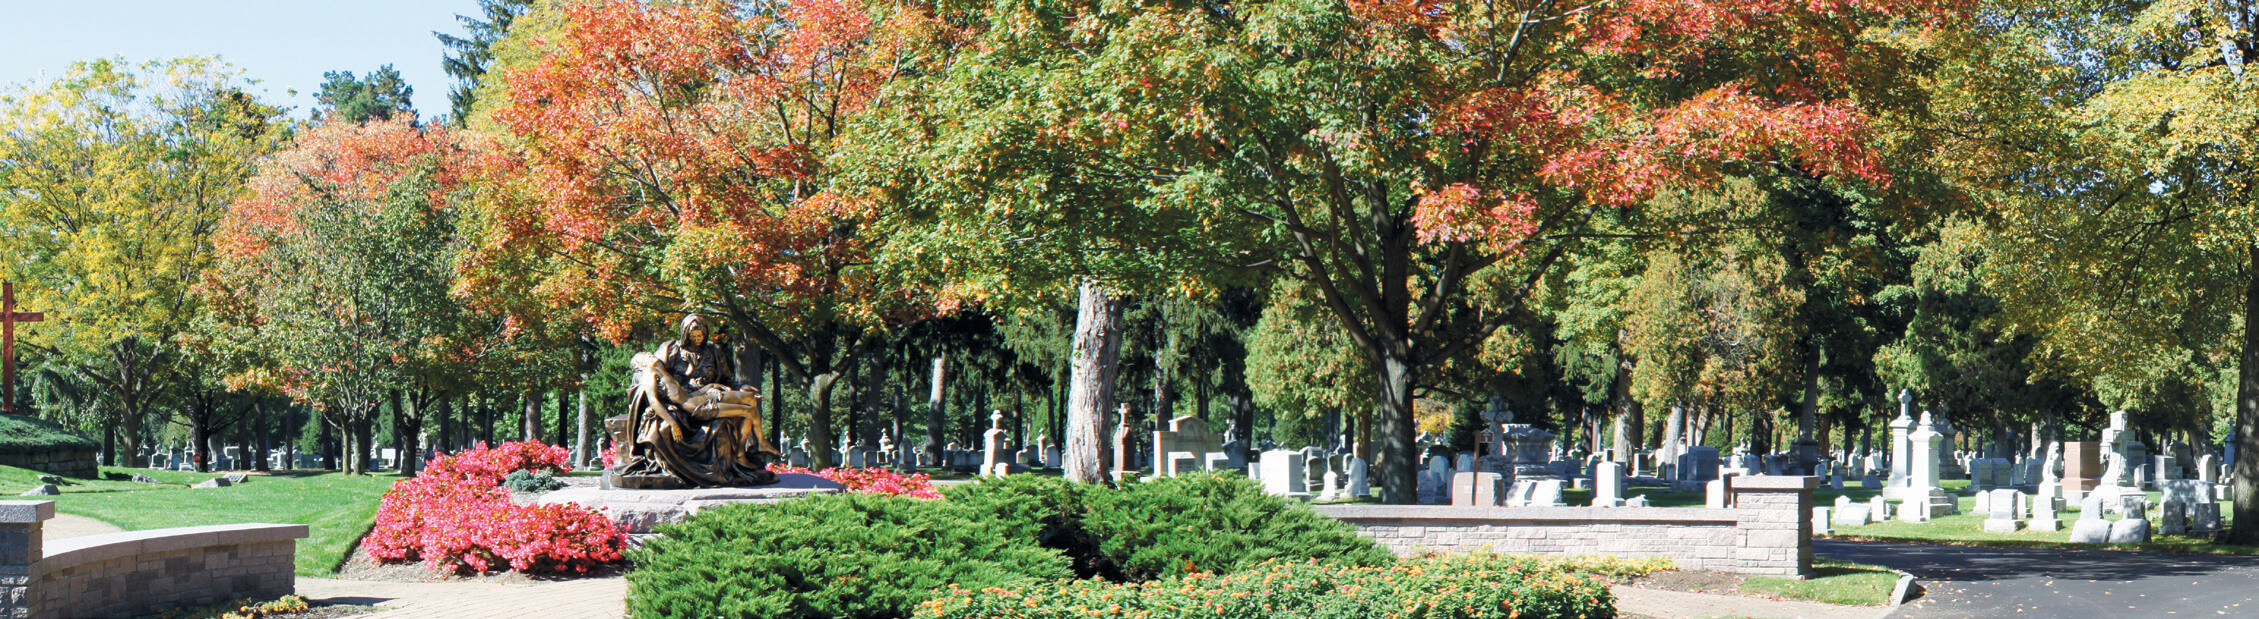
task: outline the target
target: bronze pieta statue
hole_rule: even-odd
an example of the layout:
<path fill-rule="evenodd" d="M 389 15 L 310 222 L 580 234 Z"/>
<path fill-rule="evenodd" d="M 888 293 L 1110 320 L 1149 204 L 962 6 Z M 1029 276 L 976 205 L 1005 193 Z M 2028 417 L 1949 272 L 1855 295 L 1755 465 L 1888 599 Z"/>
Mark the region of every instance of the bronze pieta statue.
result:
<path fill-rule="evenodd" d="M 778 451 L 764 438 L 756 393 L 741 389 L 730 369 L 729 351 L 708 328 L 703 317 L 692 313 L 681 320 L 679 338 L 662 344 L 656 352 L 636 354 L 632 361 L 628 414 L 607 420 L 607 429 L 613 438 L 617 457 L 607 476 L 614 487 L 650 489 L 768 485 L 778 481 L 766 466 L 778 459 Z"/>

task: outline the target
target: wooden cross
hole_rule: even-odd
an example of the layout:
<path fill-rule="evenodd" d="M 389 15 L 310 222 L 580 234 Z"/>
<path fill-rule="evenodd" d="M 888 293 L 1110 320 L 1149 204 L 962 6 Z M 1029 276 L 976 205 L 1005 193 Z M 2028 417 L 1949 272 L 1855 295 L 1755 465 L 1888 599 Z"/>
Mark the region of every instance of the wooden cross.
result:
<path fill-rule="evenodd" d="M 37 312 L 16 312 L 12 283 L 0 283 L 0 389 L 6 393 L 0 400 L 0 413 L 15 414 L 14 402 L 16 377 L 15 326 L 16 322 L 39 322 L 44 320 L 44 314 Z"/>

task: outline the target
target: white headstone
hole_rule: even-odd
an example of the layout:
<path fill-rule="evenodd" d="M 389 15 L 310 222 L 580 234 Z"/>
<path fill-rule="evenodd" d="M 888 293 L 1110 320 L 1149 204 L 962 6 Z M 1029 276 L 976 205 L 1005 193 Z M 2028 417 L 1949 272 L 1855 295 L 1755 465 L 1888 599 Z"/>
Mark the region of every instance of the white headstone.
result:
<path fill-rule="evenodd" d="M 1279 496 L 1292 497 L 1308 497 L 1303 479 L 1304 469 L 1304 456 L 1302 452 L 1293 450 L 1275 450 L 1263 453 L 1260 461 L 1261 479 L 1267 493 Z"/>
<path fill-rule="evenodd" d="M 1623 464 L 1613 462 L 1599 462 L 1594 468 L 1595 491 L 1592 506 L 1599 507 L 1617 507 L 1623 505 L 1622 491 L 1624 479 L 1621 473 Z"/>

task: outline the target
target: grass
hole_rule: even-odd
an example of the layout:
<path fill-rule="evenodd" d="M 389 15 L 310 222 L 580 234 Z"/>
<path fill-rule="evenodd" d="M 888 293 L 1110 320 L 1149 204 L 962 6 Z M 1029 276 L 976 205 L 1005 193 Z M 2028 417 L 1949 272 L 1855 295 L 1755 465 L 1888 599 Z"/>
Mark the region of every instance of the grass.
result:
<path fill-rule="evenodd" d="M 1749 577 L 1741 584 L 1741 591 L 1784 599 L 1794 599 L 1844 605 L 1876 606 L 1887 605 L 1899 576 L 1886 568 L 1816 557 L 1813 577 L 1803 580 L 1773 577 Z"/>
<path fill-rule="evenodd" d="M 249 483 L 218 489 L 192 489 L 185 486 L 217 476 L 212 474 L 103 467 L 105 472 L 143 474 L 168 483 L 164 485 L 75 479 L 83 485 L 61 487 L 62 495 L 44 498 L 56 500 L 58 512 L 87 517 L 130 530 L 241 523 L 304 524 L 309 526 L 309 537 L 299 542 L 296 557 L 296 573 L 307 576 L 332 575 L 353 546 L 371 527 L 379 499 L 397 477 L 393 475 L 352 476 L 340 473 L 288 472 L 253 476 Z M 0 466 L 0 489 L 35 485 L 38 471 Z"/>
<path fill-rule="evenodd" d="M 54 423 L 37 418 L 19 415 L 0 415 L 0 453 L 31 453 L 53 451 L 86 450 L 99 449 L 99 443 L 69 431 Z"/>

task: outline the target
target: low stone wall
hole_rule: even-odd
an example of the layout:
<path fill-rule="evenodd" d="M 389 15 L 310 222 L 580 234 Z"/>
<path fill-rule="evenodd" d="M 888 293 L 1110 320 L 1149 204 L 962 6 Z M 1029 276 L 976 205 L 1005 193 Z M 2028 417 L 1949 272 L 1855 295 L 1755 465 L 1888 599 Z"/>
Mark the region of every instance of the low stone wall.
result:
<path fill-rule="evenodd" d="M 1477 507 L 1350 505 L 1318 505 L 1318 512 L 1357 525 L 1362 533 L 1402 556 L 1424 551 L 1453 552 L 1483 549 L 1501 553 L 1563 554 L 1606 554 L 1672 558 L 1680 568 L 1803 578 L 1812 572 L 1811 495 L 1820 478 L 1783 476 L 1733 477 L 1730 499 L 1726 508 Z"/>
<path fill-rule="evenodd" d="M 273 598 L 294 593 L 295 540 L 308 536 L 306 525 L 245 524 L 161 529 L 79 537 L 42 544 L 41 523 L 53 516 L 53 501 L 0 501 L 0 589 L 0 615 L 15 618 L 87 618 L 139 616 L 184 606 L 194 606 L 241 598 Z"/>
<path fill-rule="evenodd" d="M 97 452 L 89 450 L 73 450 L 30 453 L 0 453 L 0 465 L 30 469 L 73 478 L 95 478 L 99 476 L 97 464 Z"/>

